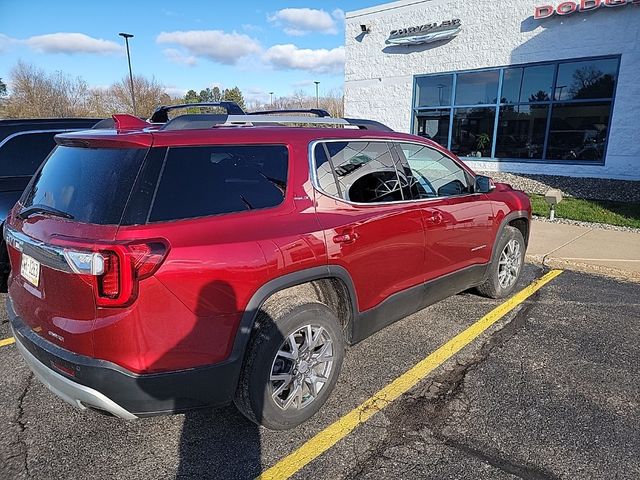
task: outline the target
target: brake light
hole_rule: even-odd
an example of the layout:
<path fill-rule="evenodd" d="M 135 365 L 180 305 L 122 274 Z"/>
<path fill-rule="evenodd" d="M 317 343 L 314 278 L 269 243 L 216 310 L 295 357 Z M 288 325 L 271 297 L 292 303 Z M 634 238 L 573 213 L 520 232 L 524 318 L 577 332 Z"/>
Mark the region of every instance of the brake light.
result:
<path fill-rule="evenodd" d="M 111 299 L 117 298 L 120 292 L 120 264 L 118 256 L 115 252 L 103 252 L 102 254 L 104 261 L 104 274 L 98 277 L 98 290 L 99 296 Z"/>
<path fill-rule="evenodd" d="M 98 306 L 109 307 L 127 306 L 136 298 L 139 281 L 149 277 L 160 267 L 168 252 L 168 245 L 162 241 L 147 241 L 113 246 L 99 251 L 104 261 L 104 270 L 102 274 L 94 277 L 96 282 L 96 301 Z"/>

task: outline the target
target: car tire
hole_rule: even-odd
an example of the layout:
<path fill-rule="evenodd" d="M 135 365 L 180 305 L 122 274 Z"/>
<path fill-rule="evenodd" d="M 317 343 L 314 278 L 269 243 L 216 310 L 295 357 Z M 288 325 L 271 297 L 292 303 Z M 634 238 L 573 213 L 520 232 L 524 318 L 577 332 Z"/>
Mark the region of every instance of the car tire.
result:
<path fill-rule="evenodd" d="M 503 230 L 496 247 L 493 259 L 488 268 L 488 272 L 487 277 L 484 283 L 476 288 L 479 294 L 491 298 L 502 298 L 511 294 L 514 290 L 521 275 L 524 263 L 526 247 L 522 233 L 516 227 L 506 226 Z"/>
<path fill-rule="evenodd" d="M 337 315 L 324 304 L 291 297 L 285 297 L 260 310 L 256 320 L 245 358 L 234 402 L 239 411 L 254 423 L 276 431 L 294 428 L 310 418 L 320 409 L 332 392 L 340 372 L 344 355 L 344 336 Z M 298 359 L 288 358 L 294 356 L 292 342 L 297 344 Z M 282 392 L 277 394 L 278 389 L 288 382 Z M 316 346 L 312 342 L 314 338 L 319 342 Z M 273 378 L 287 378 L 280 381 Z M 308 336 L 309 326 L 312 333 Z M 306 345 L 307 338 L 312 339 Z M 292 402 L 288 407 L 286 402 Z"/>

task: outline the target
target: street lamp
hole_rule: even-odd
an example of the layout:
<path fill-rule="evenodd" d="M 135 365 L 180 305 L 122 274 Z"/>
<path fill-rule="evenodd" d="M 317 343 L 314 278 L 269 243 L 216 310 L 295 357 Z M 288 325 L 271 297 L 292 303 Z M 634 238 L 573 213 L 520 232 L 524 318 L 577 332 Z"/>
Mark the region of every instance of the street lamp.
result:
<path fill-rule="evenodd" d="M 319 108 L 319 89 L 318 91 L 320 81 L 314 81 L 313 83 L 315 84 L 316 90 L 316 108 Z"/>
<path fill-rule="evenodd" d="M 273 96 L 274 92 L 269 92 L 270 98 L 270 103 L 272 109 L 273 107 Z"/>
<path fill-rule="evenodd" d="M 129 38 L 133 38 L 135 36 L 132 34 L 122 32 L 118 34 L 125 39 L 127 53 L 129 70 L 130 83 L 132 100 L 133 111 L 134 115 L 137 115 L 136 107 L 134 90 L 134 86 L 132 72 L 131 61 L 129 47 L 129 41 L 128 43 Z"/>

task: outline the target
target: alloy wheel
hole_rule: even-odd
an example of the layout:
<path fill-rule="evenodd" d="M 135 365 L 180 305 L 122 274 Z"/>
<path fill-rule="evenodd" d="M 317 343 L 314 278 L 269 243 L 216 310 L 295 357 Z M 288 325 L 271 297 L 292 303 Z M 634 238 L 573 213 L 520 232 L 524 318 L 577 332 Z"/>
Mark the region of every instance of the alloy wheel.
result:
<path fill-rule="evenodd" d="M 305 325 L 286 337 L 275 356 L 270 373 L 270 389 L 271 397 L 277 406 L 284 410 L 299 410 L 307 406 L 315 400 L 324 386 L 329 380 L 333 365 L 334 355 L 333 342 L 327 330 L 321 326 L 311 325 Z"/>
<path fill-rule="evenodd" d="M 500 256 L 498 270 L 498 279 L 500 286 L 504 289 L 511 287 L 517 280 L 521 266 L 522 260 L 522 252 L 519 241 L 511 239 L 505 246 Z"/>

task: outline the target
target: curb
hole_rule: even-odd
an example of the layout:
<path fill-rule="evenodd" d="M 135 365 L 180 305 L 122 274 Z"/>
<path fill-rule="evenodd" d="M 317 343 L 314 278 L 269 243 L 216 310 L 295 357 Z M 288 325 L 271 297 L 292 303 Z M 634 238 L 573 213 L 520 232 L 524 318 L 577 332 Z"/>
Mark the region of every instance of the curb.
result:
<path fill-rule="evenodd" d="M 548 258 L 544 255 L 526 255 L 526 260 L 531 263 L 543 266 L 549 268 L 558 268 L 593 274 L 616 279 L 640 283 L 640 273 L 633 272 L 597 265 L 587 264 L 566 260 L 559 258 Z"/>

